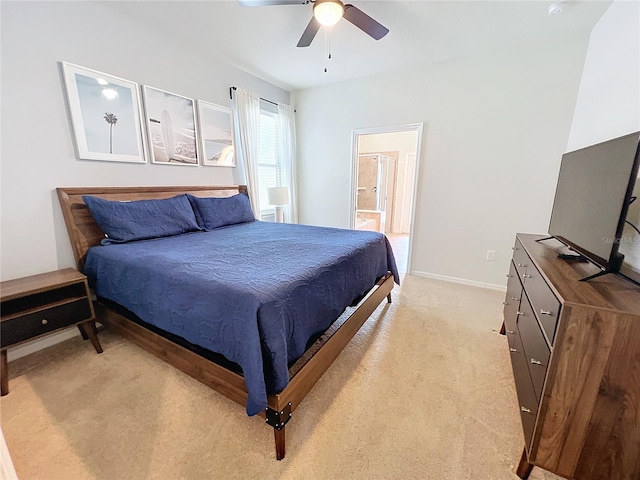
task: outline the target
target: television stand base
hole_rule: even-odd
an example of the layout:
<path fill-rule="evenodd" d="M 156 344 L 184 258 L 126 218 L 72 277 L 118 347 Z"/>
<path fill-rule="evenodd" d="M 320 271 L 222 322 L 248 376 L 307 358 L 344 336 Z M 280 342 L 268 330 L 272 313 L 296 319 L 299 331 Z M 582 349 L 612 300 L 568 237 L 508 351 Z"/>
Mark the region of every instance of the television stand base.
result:
<path fill-rule="evenodd" d="M 596 278 L 609 274 L 614 274 L 622 277 L 629 281 L 635 285 L 640 287 L 640 282 L 639 282 L 620 272 L 615 272 L 604 270 L 597 273 L 581 279 L 578 281 L 588 281 L 592 279 Z"/>

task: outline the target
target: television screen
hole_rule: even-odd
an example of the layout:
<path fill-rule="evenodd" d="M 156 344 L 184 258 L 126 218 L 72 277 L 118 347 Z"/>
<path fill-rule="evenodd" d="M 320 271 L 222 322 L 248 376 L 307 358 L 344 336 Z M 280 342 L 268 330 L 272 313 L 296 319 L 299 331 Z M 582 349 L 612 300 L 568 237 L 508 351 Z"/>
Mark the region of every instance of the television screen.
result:
<path fill-rule="evenodd" d="M 628 208 L 632 198 L 632 193 L 638 173 L 638 155 L 640 132 L 631 134 L 564 154 L 561 164 L 549 229 L 549 234 L 555 237 L 606 270 L 615 271 L 619 270 L 618 251 L 622 238 Z"/>

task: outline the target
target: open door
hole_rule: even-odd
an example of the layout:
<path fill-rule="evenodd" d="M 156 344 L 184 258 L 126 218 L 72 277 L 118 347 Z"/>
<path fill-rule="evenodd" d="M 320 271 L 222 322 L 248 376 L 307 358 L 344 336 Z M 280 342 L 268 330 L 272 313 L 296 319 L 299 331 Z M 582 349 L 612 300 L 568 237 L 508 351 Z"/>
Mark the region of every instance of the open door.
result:
<path fill-rule="evenodd" d="M 413 206 L 416 196 L 416 185 L 421 147 L 422 123 L 390 127 L 354 130 L 353 136 L 352 195 L 351 228 L 363 230 L 374 230 L 385 234 L 392 244 L 400 273 L 410 272 L 410 256 L 414 210 Z"/>

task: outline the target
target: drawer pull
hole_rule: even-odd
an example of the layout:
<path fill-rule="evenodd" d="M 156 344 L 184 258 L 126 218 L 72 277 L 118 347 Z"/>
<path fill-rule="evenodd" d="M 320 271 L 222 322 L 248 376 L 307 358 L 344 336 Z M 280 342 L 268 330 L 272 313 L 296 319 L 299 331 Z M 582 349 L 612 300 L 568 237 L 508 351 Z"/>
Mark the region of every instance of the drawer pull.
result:
<path fill-rule="evenodd" d="M 520 300 L 519 299 L 519 297 L 511 297 L 511 300 L 516 301 Z"/>
<path fill-rule="evenodd" d="M 508 302 L 504 301 L 506 302 L 502 302 L 503 305 L 508 305 Z"/>
<path fill-rule="evenodd" d="M 518 262 L 517 267 L 524 267 L 528 266 L 526 264 L 522 264 L 519 263 Z"/>
<path fill-rule="evenodd" d="M 537 365 L 542 365 L 541 361 L 531 358 L 531 363 Z"/>
<path fill-rule="evenodd" d="M 529 274 L 523 274 L 522 277 L 523 279 L 530 278 L 531 278 L 531 275 Z"/>
<path fill-rule="evenodd" d="M 510 274 L 507 274 L 506 276 L 507 278 L 511 278 L 514 276 Z"/>
<path fill-rule="evenodd" d="M 510 347 L 509 350 L 512 353 L 516 353 L 519 351 L 516 348 Z"/>
<path fill-rule="evenodd" d="M 511 247 L 512 250 L 514 251 L 518 250 L 518 248 L 514 246 L 515 247 Z"/>
<path fill-rule="evenodd" d="M 514 331 L 510 330 L 507 330 L 506 333 L 509 334 L 514 334 Z"/>
<path fill-rule="evenodd" d="M 523 406 L 521 406 L 521 411 L 525 413 L 531 413 L 531 410 L 530 409 Z"/>
<path fill-rule="evenodd" d="M 541 309 L 540 312 L 543 315 L 552 315 L 552 312 L 548 310 Z"/>
<path fill-rule="evenodd" d="M 42 319 L 41 323 L 43 324 L 41 325 L 44 325 L 48 324 L 48 320 L 46 319 Z"/>
<path fill-rule="evenodd" d="M 516 315 L 519 316 L 524 316 L 525 314 L 523 312 L 519 311 L 517 311 Z"/>

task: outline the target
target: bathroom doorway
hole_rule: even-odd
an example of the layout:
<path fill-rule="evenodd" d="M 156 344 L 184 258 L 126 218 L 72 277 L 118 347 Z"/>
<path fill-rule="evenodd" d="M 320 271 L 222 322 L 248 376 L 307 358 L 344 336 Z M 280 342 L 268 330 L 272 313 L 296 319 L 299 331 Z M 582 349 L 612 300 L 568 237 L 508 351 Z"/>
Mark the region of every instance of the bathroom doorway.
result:
<path fill-rule="evenodd" d="M 399 126 L 354 130 L 353 137 L 352 192 L 351 227 L 355 229 L 378 231 L 385 234 L 392 245 L 400 273 L 410 272 L 411 242 L 413 230 L 414 208 L 422 132 L 423 124 L 412 124 Z"/>

